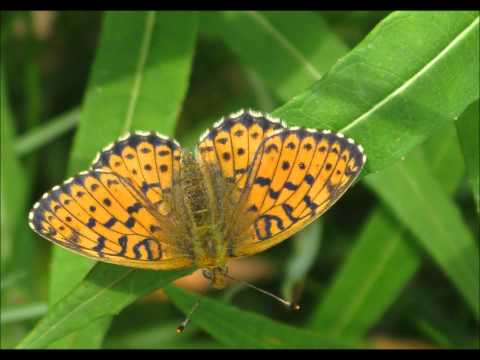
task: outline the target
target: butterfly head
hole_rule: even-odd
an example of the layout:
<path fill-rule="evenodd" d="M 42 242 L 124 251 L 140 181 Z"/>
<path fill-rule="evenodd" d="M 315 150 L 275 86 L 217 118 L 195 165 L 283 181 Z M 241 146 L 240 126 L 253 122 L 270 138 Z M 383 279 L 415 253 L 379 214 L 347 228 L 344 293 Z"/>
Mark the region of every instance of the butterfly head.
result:
<path fill-rule="evenodd" d="M 225 266 L 216 266 L 218 267 L 207 268 L 203 269 L 203 276 L 209 280 L 211 281 L 211 285 L 215 288 L 217 289 L 221 289 L 225 288 L 226 284 L 226 278 L 227 280 L 226 274 L 228 274 L 228 268 Z"/>

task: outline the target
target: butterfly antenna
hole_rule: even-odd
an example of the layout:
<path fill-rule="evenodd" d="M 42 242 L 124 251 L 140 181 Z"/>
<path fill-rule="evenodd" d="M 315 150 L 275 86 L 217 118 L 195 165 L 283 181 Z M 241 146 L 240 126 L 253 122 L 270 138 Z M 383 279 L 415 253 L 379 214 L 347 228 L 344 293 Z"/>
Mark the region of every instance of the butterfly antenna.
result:
<path fill-rule="evenodd" d="M 185 329 L 190 320 L 190 319 L 192 315 L 199 305 L 200 303 L 200 298 L 198 298 L 195 303 L 192 307 L 189 313 L 181 324 L 176 328 L 176 332 L 178 333 L 182 333 Z"/>
<path fill-rule="evenodd" d="M 242 284 L 262 293 L 273 298 L 293 310 L 300 310 L 300 305 L 292 302 L 290 302 L 278 296 L 263 289 L 256 287 L 256 286 L 245 281 L 234 278 L 230 275 L 227 273 L 225 273 L 224 276 L 232 280 Z"/>
<path fill-rule="evenodd" d="M 182 323 L 176 328 L 176 332 L 180 334 L 181 333 L 184 331 L 191 318 L 192 315 L 198 307 L 201 301 L 201 298 L 197 298 L 196 302 L 195 302 L 190 311 Z M 212 285 L 212 281 L 210 281 L 208 286 L 207 289 L 208 290 L 210 289 Z"/>

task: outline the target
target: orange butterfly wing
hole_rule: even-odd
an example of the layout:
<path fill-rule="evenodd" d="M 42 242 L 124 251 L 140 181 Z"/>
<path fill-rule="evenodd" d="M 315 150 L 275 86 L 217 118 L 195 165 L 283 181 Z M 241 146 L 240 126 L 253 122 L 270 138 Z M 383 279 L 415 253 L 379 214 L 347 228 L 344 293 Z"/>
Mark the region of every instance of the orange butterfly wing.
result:
<path fill-rule="evenodd" d="M 45 238 L 63 247 L 94 259 L 127 266 L 156 269 L 170 269 L 183 267 L 193 264 L 187 248 L 182 248 L 172 237 L 175 233 L 175 225 L 170 216 L 172 209 L 168 200 L 173 188 L 173 177 L 179 166 L 181 148 L 175 141 L 154 133 L 136 132 L 123 137 L 102 151 L 94 162 L 90 171 L 82 172 L 44 195 L 40 201 L 35 204 L 29 215 L 30 225 L 33 230 Z"/>
<path fill-rule="evenodd" d="M 328 131 L 320 131 L 308 129 L 291 128 L 280 130 L 263 141 L 254 158 L 241 201 L 242 205 L 238 217 L 247 217 L 251 219 L 248 231 L 248 236 L 233 248 L 234 256 L 250 255 L 262 251 L 275 245 L 292 235 L 317 218 L 333 205 L 345 192 L 358 176 L 366 160 L 362 147 L 340 134 L 335 134 Z"/>
<path fill-rule="evenodd" d="M 198 146 L 198 151 L 201 159 L 204 163 L 216 166 L 220 169 L 222 175 L 227 181 L 234 182 L 239 189 L 244 188 L 248 174 L 250 170 L 253 159 L 258 148 L 262 141 L 276 130 L 284 128 L 286 125 L 279 120 L 258 112 L 241 110 L 216 123 L 201 136 Z"/>

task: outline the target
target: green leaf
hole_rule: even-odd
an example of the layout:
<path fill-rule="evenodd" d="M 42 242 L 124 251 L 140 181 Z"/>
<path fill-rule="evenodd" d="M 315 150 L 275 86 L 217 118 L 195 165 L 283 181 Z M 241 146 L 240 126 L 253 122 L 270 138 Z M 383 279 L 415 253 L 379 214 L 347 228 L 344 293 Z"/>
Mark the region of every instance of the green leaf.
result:
<path fill-rule="evenodd" d="M 187 88 L 196 35 L 197 20 L 195 13 L 189 12 L 164 13 L 160 12 L 108 12 L 105 17 L 98 50 L 93 67 L 70 160 L 68 173 L 71 175 L 87 167 L 98 151 L 127 131 L 135 129 L 159 131 L 167 135 L 173 134 L 177 117 Z M 50 304 L 56 303 L 76 286 L 93 266 L 95 262 L 55 247 L 51 270 L 50 293 Z"/>
<path fill-rule="evenodd" d="M 97 349 L 101 347 L 103 343 L 105 334 L 108 330 L 112 321 L 112 317 L 107 316 L 96 320 L 80 330 L 76 331 L 68 336 L 63 337 L 59 340 L 53 342 L 48 345 L 48 349 Z"/>
<path fill-rule="evenodd" d="M 480 181 L 479 179 L 480 147 L 479 143 L 480 129 L 479 125 L 480 121 L 479 111 L 480 103 L 478 100 L 476 102 L 472 103 L 456 122 L 458 134 L 461 143 L 467 171 L 468 179 L 472 188 L 473 195 L 476 206 L 477 214 L 480 214 Z"/>
<path fill-rule="evenodd" d="M 433 134 L 423 145 L 424 154 L 428 159 L 429 168 L 442 187 L 448 194 L 453 195 L 463 180 L 465 172 L 465 168 L 456 130 L 455 124 L 449 124 Z"/>
<path fill-rule="evenodd" d="M 331 33 L 322 18 L 311 12 L 297 11 L 235 11 L 202 14 L 202 26 L 208 26 L 211 32 L 215 32 L 246 66 L 253 69 L 260 75 L 268 87 L 282 98 L 287 99 L 308 87 L 322 76 L 335 62 L 339 57 L 346 53 L 348 49 Z M 272 67 L 272 58 L 276 64 Z"/>
<path fill-rule="evenodd" d="M 479 250 L 472 235 L 463 221 L 460 213 L 434 176 L 428 170 L 428 163 L 420 152 L 413 152 L 407 161 L 400 162 L 378 174 L 371 175 L 365 178 L 366 183 L 376 191 L 391 210 L 409 229 L 415 236 L 418 241 L 437 263 L 459 290 L 477 318 L 480 314 L 479 259 Z"/>
<path fill-rule="evenodd" d="M 333 67 L 331 71 L 306 92 L 297 96 L 274 113 L 298 125 L 339 130 L 347 132 L 365 147 L 369 158 L 367 171 L 376 171 L 401 157 L 426 138 L 437 128 L 458 116 L 469 103 L 478 96 L 478 13 L 454 13 L 440 12 L 432 13 L 398 12 L 391 15 L 378 25 L 364 41 Z M 378 317 L 403 286 L 404 282 L 398 281 L 399 290 L 393 288 L 387 295 L 391 298 L 376 308 Z M 408 252 L 403 245 L 399 245 L 399 254 Z M 416 54 L 406 62 L 404 54 Z M 440 33 L 437 26 L 449 29 Z M 410 278 L 405 270 L 404 281 Z M 452 73 L 456 74 L 452 83 L 450 79 Z M 437 97 L 436 93 L 442 93 L 446 97 Z M 394 234 L 393 239 L 398 239 L 399 234 Z M 250 52 L 243 52 L 245 58 Z"/>
<path fill-rule="evenodd" d="M 381 317 L 398 296 L 417 271 L 422 262 L 418 247 L 414 243 L 415 239 L 394 219 L 393 214 L 383 206 L 379 206 L 373 211 L 345 262 L 333 280 L 323 299 L 316 308 L 311 322 L 312 326 L 333 335 L 359 337 L 363 336 Z M 444 188 L 452 194 L 462 179 L 463 171 L 458 143 L 453 125 L 449 125 L 431 137 L 425 145 L 425 152 L 431 160 L 430 169 L 441 182 Z M 444 163 L 452 164 L 446 173 Z"/>
<path fill-rule="evenodd" d="M 180 271 L 163 271 L 159 272 L 129 268 L 102 263 L 95 266 L 82 283 L 77 287 L 65 298 L 52 307 L 47 314 L 37 325 L 27 337 L 23 339 L 17 348 L 44 348 L 56 340 L 85 327 L 99 319 L 114 315 L 133 302 L 138 298 L 156 289 L 164 286 L 170 282 L 191 272 L 189 269 Z"/>
<path fill-rule="evenodd" d="M 329 338 L 318 333 L 285 325 L 256 314 L 240 310 L 220 302 L 201 296 L 201 302 L 191 319 L 192 323 L 196 324 L 206 331 L 212 336 L 224 344 L 236 348 L 343 348 L 358 345 L 346 340 L 340 341 Z M 169 285 L 164 290 L 177 307 L 187 314 L 190 310 L 198 297 L 181 289 Z"/>
<path fill-rule="evenodd" d="M 336 275 L 323 300 L 315 311 L 311 323 L 313 327 L 334 336 L 341 338 L 345 336 L 360 337 L 375 323 L 398 295 L 406 283 L 416 271 L 421 262 L 417 251 L 403 233 L 397 229 L 397 224 L 394 218 L 382 207 L 373 212 L 341 269 Z"/>
<path fill-rule="evenodd" d="M 444 124 L 458 116 L 473 98 L 478 97 L 478 33 L 478 13 L 430 13 L 398 12 L 391 15 L 376 27 L 368 37 L 310 89 L 296 97 L 274 113 L 298 125 L 346 131 L 366 148 L 369 158 L 367 171 L 377 171 L 405 154 Z M 376 321 L 396 297 L 405 284 L 415 272 L 419 264 L 418 255 L 408 243 L 411 239 L 402 234 L 392 219 L 379 215 L 371 218 L 383 222 L 384 235 L 391 235 L 389 240 L 384 242 L 382 237 L 364 237 L 356 252 L 363 258 L 363 252 L 376 248 L 390 250 L 391 257 L 378 258 L 383 264 L 372 262 L 370 267 L 363 269 L 351 265 L 348 275 L 361 270 L 365 280 L 356 284 L 364 288 L 372 287 L 371 292 L 365 291 L 366 301 L 371 307 L 363 319 L 359 318 L 360 325 L 353 325 L 352 332 L 363 332 Z M 374 281 L 375 269 L 384 266 L 386 272 L 392 272 L 388 265 L 396 266 L 395 258 L 399 255 L 407 256 L 405 270 L 395 278 L 379 277 L 374 285 L 368 283 Z M 262 68 L 255 63 L 255 58 L 263 59 L 271 47 L 264 47 L 263 52 L 236 52 L 240 59 L 251 58 L 243 61 L 257 70 Z M 341 305 L 355 300 L 351 297 L 334 296 Z M 383 298 L 378 301 L 370 301 L 377 293 L 377 285 L 383 290 Z M 243 50 L 247 43 L 237 36 L 238 48 L 243 43 Z M 281 83 L 277 77 L 272 76 L 270 84 Z M 434 95 L 438 92 L 445 94 L 449 101 Z M 346 289 L 352 286 L 352 281 L 342 282 Z M 454 85 L 450 82 L 451 70 L 455 73 Z M 415 54 L 407 63 L 404 54 Z M 227 44 L 233 49 L 234 41 L 226 39 Z M 259 72 L 267 83 L 270 76 Z M 440 34 L 437 26 L 449 29 Z M 246 33 L 252 27 L 244 26 L 241 30 Z M 361 264 L 354 255 L 352 262 Z M 352 317 L 352 322 L 356 323 L 356 317 Z M 364 308 L 358 308 L 360 314 Z M 467 100 L 462 96 L 467 93 Z M 340 304 L 338 311 L 343 310 Z"/>
<path fill-rule="evenodd" d="M 470 103 L 479 97 L 479 21 L 478 12 L 395 12 L 382 21 L 361 43 L 346 56 L 337 62 L 332 69 L 309 89 L 297 96 L 275 111 L 274 114 L 292 124 L 318 128 L 325 128 L 342 132 L 353 138 L 364 147 L 368 156 L 365 173 L 375 172 L 394 162 L 423 141 L 436 129 L 458 117 Z"/>
<path fill-rule="evenodd" d="M 176 329 L 179 324 L 178 320 L 176 321 L 169 320 L 160 322 L 154 326 L 144 327 L 129 331 L 121 335 L 112 336 L 106 339 L 105 348 L 116 348 L 147 349 L 170 348 L 174 347 L 181 348 L 187 342 L 192 342 L 192 340 L 198 333 L 193 324 L 189 325 L 188 330 L 180 336 L 176 333 Z"/>

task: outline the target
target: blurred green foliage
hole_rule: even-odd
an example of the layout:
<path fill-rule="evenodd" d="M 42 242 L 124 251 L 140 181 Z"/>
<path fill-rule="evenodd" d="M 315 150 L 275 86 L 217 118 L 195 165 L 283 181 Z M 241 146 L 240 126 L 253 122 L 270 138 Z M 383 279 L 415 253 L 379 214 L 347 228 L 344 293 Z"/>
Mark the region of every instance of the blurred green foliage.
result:
<path fill-rule="evenodd" d="M 110 348 L 428 347 L 479 348 L 479 252 L 478 182 L 479 12 L 147 12 L 16 12 L 0 14 L 1 134 L 1 347 Z M 202 131 L 220 117 L 244 107 L 275 113 L 292 125 L 343 130 L 364 146 L 370 158 L 361 180 L 316 223 L 289 240 L 255 257 L 274 270 L 269 275 L 259 270 L 255 285 L 300 301 L 303 310 L 292 314 L 267 297 L 237 285 L 222 292 L 209 292 L 181 337 L 174 330 L 197 296 L 168 285 L 166 289 L 172 303 L 161 296 L 141 300 L 144 295 L 189 272 L 154 273 L 95 263 L 64 251 L 35 235 L 27 226 L 28 209 L 47 190 L 88 165 L 96 152 L 128 129 L 156 130 L 175 137 L 185 146 L 193 146 Z"/>

